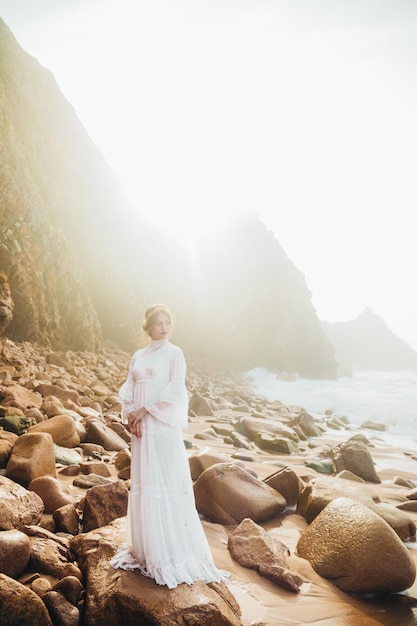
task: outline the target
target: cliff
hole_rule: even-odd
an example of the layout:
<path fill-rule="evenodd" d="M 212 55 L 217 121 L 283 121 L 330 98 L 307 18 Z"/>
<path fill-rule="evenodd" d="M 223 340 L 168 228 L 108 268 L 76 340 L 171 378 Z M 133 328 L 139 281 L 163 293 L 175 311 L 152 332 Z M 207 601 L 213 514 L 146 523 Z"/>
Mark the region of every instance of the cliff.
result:
<path fill-rule="evenodd" d="M 402 370 L 409 371 L 417 371 L 417 352 L 411 348 L 408 344 L 394 334 L 387 326 L 384 320 L 374 313 L 371 308 L 366 308 L 355 320 L 331 323 L 323 322 L 323 330 L 335 348 L 336 360 L 342 373 L 354 367 L 361 369 L 388 371 Z"/>
<path fill-rule="evenodd" d="M 87 135 L 74 110 L 60 91 L 52 74 L 21 48 L 6 25 L 0 19 L 0 160 L 0 269 L 4 274 L 4 291 L 10 290 L 11 298 L 6 317 L 13 309 L 13 317 L 3 332 L 14 341 L 27 340 L 62 350 L 97 350 L 105 340 L 112 340 L 128 352 L 135 348 L 144 308 L 151 302 L 160 301 L 170 304 L 177 320 L 174 339 L 188 351 L 214 357 L 226 364 L 244 369 L 259 365 L 278 371 L 296 372 L 307 377 L 334 377 L 336 373 L 333 351 L 311 304 L 311 296 L 303 276 L 287 257 L 273 234 L 254 216 L 242 218 L 204 242 L 197 237 L 190 249 L 168 234 L 151 226 L 142 215 L 128 204 L 103 156 Z"/>

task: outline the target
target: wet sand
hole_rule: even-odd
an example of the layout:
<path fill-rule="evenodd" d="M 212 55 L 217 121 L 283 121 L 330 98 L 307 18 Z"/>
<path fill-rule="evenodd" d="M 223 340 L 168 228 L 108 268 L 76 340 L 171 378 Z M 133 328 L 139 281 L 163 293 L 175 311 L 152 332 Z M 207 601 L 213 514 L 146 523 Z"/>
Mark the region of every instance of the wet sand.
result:
<path fill-rule="evenodd" d="M 307 526 L 304 518 L 295 513 L 294 507 L 287 510 L 285 514 L 259 525 L 272 532 L 290 549 L 289 566 L 303 578 L 304 582 L 299 593 L 295 594 L 282 588 L 262 577 L 255 571 L 242 567 L 232 559 L 227 548 L 227 537 L 235 527 L 223 526 L 206 521 L 202 521 L 217 566 L 230 572 L 229 588 L 241 606 L 243 626 L 292 626 L 305 624 L 317 626 L 373 626 L 379 624 L 390 626 L 406 626 L 417 625 L 417 582 L 406 592 L 379 597 L 356 597 L 341 592 L 330 582 L 316 574 L 308 562 L 294 555 L 299 535 Z M 372 444 L 371 451 L 382 484 L 371 484 L 383 502 L 395 505 L 406 500 L 403 494 L 409 490 L 391 483 L 397 475 L 417 481 L 417 441 L 404 438 L 404 448 L 398 447 L 398 436 L 394 440 L 396 445 L 390 445 L 388 434 L 357 428 L 357 432 L 363 432 Z M 245 464 L 262 479 L 273 473 L 278 467 L 289 466 L 301 477 L 317 476 L 316 472 L 304 465 L 306 459 L 319 453 L 323 446 L 333 445 L 355 434 L 356 430 L 352 431 L 330 431 L 313 441 L 314 448 L 309 450 L 307 443 L 306 451 L 296 455 L 273 454 L 256 449 L 251 451 L 254 461 Z M 219 441 L 204 441 L 196 439 L 193 435 L 207 428 L 215 418 L 191 418 L 188 428 L 184 432 L 185 438 L 192 441 L 193 449 L 188 451 L 190 456 L 206 449 L 228 455 L 236 451 L 234 447 Z M 417 564 L 417 544 L 406 543 L 411 555 Z M 417 513 L 408 512 L 409 516 L 417 523 Z"/>

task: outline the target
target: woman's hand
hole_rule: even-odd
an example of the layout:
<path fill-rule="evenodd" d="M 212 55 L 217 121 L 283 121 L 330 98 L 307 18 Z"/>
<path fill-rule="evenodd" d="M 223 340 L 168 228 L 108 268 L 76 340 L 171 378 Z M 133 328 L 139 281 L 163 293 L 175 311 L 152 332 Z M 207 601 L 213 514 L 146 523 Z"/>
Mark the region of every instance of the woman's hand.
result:
<path fill-rule="evenodd" d="M 128 425 L 130 432 L 139 438 L 142 436 L 141 420 L 147 413 L 146 409 L 143 406 L 142 408 L 134 411 L 128 414 Z"/>

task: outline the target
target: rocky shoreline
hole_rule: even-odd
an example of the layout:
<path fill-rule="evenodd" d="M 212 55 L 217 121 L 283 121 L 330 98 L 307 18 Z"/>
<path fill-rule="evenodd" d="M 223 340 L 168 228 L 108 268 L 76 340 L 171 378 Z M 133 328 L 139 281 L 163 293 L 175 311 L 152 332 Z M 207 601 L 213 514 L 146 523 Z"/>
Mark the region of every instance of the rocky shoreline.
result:
<path fill-rule="evenodd" d="M 217 565 L 228 573 L 227 582 L 207 585 L 203 583 L 168 590 L 138 573 L 113 570 L 107 563 L 123 540 L 130 474 L 130 435 L 121 422 L 117 391 L 126 376 L 130 355 L 110 346 L 101 352 L 55 352 L 31 343 L 0 339 L 0 624 L 71 626 L 117 624 L 288 626 L 292 624 L 388 624 L 417 624 L 416 546 L 417 498 L 417 443 L 409 440 L 403 450 L 391 446 L 382 424 L 368 422 L 357 428 L 331 411 L 321 415 L 308 413 L 308 407 L 290 406 L 256 397 L 249 379 L 236 372 L 223 370 L 219 365 L 187 354 L 190 406 L 189 423 L 184 433 L 198 510 Z"/>

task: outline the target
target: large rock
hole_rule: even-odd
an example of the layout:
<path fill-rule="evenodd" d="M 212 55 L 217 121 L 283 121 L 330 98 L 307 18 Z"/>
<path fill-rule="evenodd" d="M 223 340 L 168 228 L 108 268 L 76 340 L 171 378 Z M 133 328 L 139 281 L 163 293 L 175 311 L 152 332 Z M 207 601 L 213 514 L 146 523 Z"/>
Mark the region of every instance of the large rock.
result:
<path fill-rule="evenodd" d="M 295 442 L 299 440 L 298 435 L 289 427 L 277 420 L 272 420 L 261 418 L 241 417 L 235 425 L 235 430 L 249 438 L 250 440 L 254 441 L 259 434 L 264 433 L 281 437 L 287 438 Z"/>
<path fill-rule="evenodd" d="M 28 564 L 30 556 L 30 542 L 27 536 L 18 530 L 0 531 L 0 572 L 12 578 L 18 578 L 25 570 Z"/>
<path fill-rule="evenodd" d="M 2 403 L 5 407 L 10 406 L 23 410 L 34 407 L 39 409 L 42 405 L 43 400 L 41 395 L 18 384 L 13 384 L 2 390 Z"/>
<path fill-rule="evenodd" d="M 54 513 L 55 510 L 65 505 L 70 504 L 75 505 L 76 501 L 75 492 L 71 490 L 69 486 L 65 485 L 62 481 L 52 476 L 41 476 L 34 479 L 28 484 L 28 490 L 36 492 L 41 498 L 45 507 L 45 513 L 50 514 Z"/>
<path fill-rule="evenodd" d="M 349 440 L 336 445 L 331 450 L 333 461 L 337 472 L 347 470 L 366 481 L 376 483 L 380 483 L 381 481 L 376 471 L 374 462 L 370 453 L 365 443 L 357 440 Z"/>
<path fill-rule="evenodd" d="M 201 473 L 213 465 L 217 463 L 225 463 L 229 462 L 229 457 L 225 454 L 215 453 L 204 449 L 198 453 L 194 454 L 189 457 L 189 463 L 192 480 L 195 481 L 197 480 Z"/>
<path fill-rule="evenodd" d="M 128 497 L 129 492 L 124 482 L 120 480 L 119 481 L 93 487 L 87 490 L 85 497 L 83 511 L 83 531 L 86 532 L 107 525 L 114 520 L 127 514 Z"/>
<path fill-rule="evenodd" d="M 30 433 L 39 433 L 41 432 L 50 434 L 55 444 L 67 448 L 74 448 L 80 445 L 80 437 L 77 431 L 75 421 L 71 416 L 62 414 L 63 415 L 57 415 L 30 427 L 27 432 Z"/>
<path fill-rule="evenodd" d="M 247 471 L 235 463 L 218 463 L 205 470 L 199 477 L 194 485 L 194 490 L 197 510 L 211 521 L 228 525 L 240 523 L 244 518 L 252 518 L 256 523 L 280 515 L 286 509 L 286 502 L 283 496 Z"/>
<path fill-rule="evenodd" d="M 55 578 L 60 579 L 71 574 L 81 578 L 81 573 L 78 567 L 73 563 L 74 559 L 69 547 L 69 542 L 67 538 L 60 537 L 53 533 L 45 529 L 34 526 L 27 526 L 22 529 L 29 537 L 31 546 L 31 551 L 29 563 L 30 570 L 42 573 Z"/>
<path fill-rule="evenodd" d="M 324 479 L 317 479 L 305 486 L 299 498 L 296 511 L 305 517 L 306 521 L 310 522 L 333 500 L 339 497 L 348 497 L 364 504 L 386 521 L 403 541 L 416 537 L 416 524 L 406 513 L 391 505 L 381 502 L 378 496 L 369 485 L 334 477 L 328 477 Z"/>
<path fill-rule="evenodd" d="M 3 626 L 40 626 L 54 626 L 47 609 L 41 598 L 33 591 L 14 579 L 3 574 L 0 574 L 0 624 Z"/>
<path fill-rule="evenodd" d="M 93 443 L 102 446 L 107 451 L 118 451 L 129 447 L 129 444 L 118 434 L 112 429 L 100 420 L 95 418 L 87 420 L 87 432 L 86 441 L 89 443 Z"/>
<path fill-rule="evenodd" d="M 330 580 L 341 590 L 348 593 L 391 593 L 405 590 L 413 585 L 416 574 L 415 564 L 407 549 L 393 530 L 381 517 L 359 502 L 343 497 L 330 502 L 302 534 L 297 544 L 297 554 L 309 561 L 318 574 Z"/>
<path fill-rule="evenodd" d="M 290 554 L 289 549 L 270 532 L 266 531 L 252 520 L 245 518 L 228 537 L 228 548 L 233 558 L 241 565 L 258 571 L 260 575 L 264 576 L 279 585 L 294 592 L 299 592 L 302 578 L 288 568 L 287 558 Z"/>
<path fill-rule="evenodd" d="M 182 584 L 173 589 L 157 585 L 154 580 L 132 571 L 114 570 L 108 562 L 114 555 L 116 547 L 125 540 L 125 520 L 121 518 L 107 526 L 73 538 L 70 545 L 85 576 L 87 592 L 85 610 L 85 622 L 95 626 L 134 624 L 137 626 L 182 626 L 186 624 L 202 626 L 241 626 L 240 608 L 225 583 L 209 583 L 197 582 L 192 585 Z"/>
<path fill-rule="evenodd" d="M 302 481 L 292 469 L 288 467 L 284 467 L 263 479 L 265 483 L 280 493 L 285 499 L 288 506 L 294 506 L 297 502 L 303 487 Z"/>
<path fill-rule="evenodd" d="M 28 491 L 27 489 L 4 476 L 0 476 L 0 530 L 18 529 L 27 524 L 37 524 L 41 519 L 44 509 L 44 505 L 42 500 L 36 493 Z"/>
<path fill-rule="evenodd" d="M 50 475 L 56 477 L 56 470 L 54 446 L 51 435 L 47 433 L 28 433 L 19 437 L 14 446 L 6 468 L 6 476 L 19 483 L 26 486 L 34 479 L 40 476 Z"/>
<path fill-rule="evenodd" d="M 16 441 L 18 437 L 16 434 L 4 430 L 0 430 L 0 469 L 6 468 L 9 459 L 12 451 L 13 446 Z"/>

